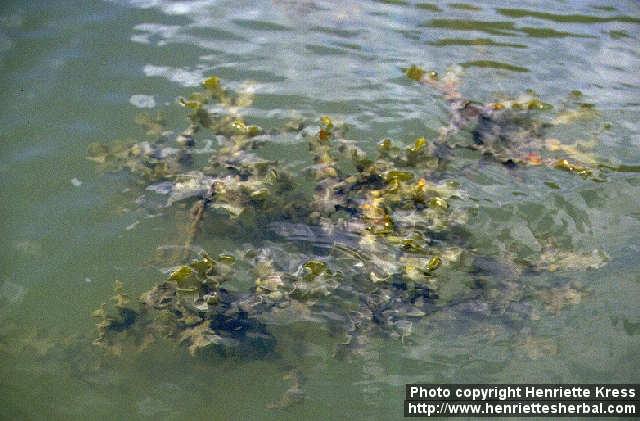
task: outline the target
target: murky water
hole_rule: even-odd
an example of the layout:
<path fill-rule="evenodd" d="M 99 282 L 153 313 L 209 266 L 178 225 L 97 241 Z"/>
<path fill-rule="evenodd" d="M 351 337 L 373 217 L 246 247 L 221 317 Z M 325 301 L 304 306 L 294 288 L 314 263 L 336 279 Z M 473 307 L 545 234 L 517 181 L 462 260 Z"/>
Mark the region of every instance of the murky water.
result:
<path fill-rule="evenodd" d="M 640 101 L 640 7 L 636 1 L 517 1 L 459 3 L 400 1 L 215 1 L 124 0 L 120 1 L 4 2 L 0 8 L 0 196 L 2 249 L 0 253 L 0 419 L 144 419 L 152 417 L 210 419 L 355 418 L 388 419 L 401 417 L 405 383 L 414 382 L 637 382 L 640 371 L 640 263 Z M 192 92 L 207 75 L 216 74 L 233 90 L 250 80 L 256 101 L 242 113 L 247 120 L 272 128 L 294 115 L 313 122 L 325 114 L 350 126 L 349 137 L 366 151 L 386 136 L 406 145 L 422 135 L 433 139 L 450 118 L 441 93 L 407 79 L 402 71 L 413 63 L 440 73 L 457 64 L 463 69 L 461 93 L 480 103 L 519 95 L 529 89 L 560 111 L 573 90 L 581 91 L 580 104 L 592 104 L 598 112 L 555 126 L 545 135 L 567 144 L 589 145 L 591 162 L 617 168 L 598 181 L 539 165 L 513 170 L 467 151 L 447 171 L 446 178 L 458 181 L 472 207 L 466 244 L 480 256 L 546 261 L 545 270 L 522 274 L 522 268 L 487 263 L 475 275 L 453 270 L 444 272 L 437 286 L 440 310 L 418 320 L 402 335 L 370 335 L 365 346 L 346 358 L 336 359 L 333 352 L 343 336 L 311 324 L 276 325 L 277 355 L 256 359 L 195 358 L 174 344 L 152 344 L 145 351 L 107 358 L 90 344 L 96 334 L 91 312 L 112 295 L 114 279 L 122 280 L 133 297 L 148 290 L 166 277 L 161 270 L 176 264 L 161 251 L 176 245 L 181 231 L 175 222 L 185 207 L 151 210 L 139 200 L 146 186 L 125 172 L 101 173 L 86 157 L 89 143 L 144 138 L 144 131 L 133 123 L 138 112 L 163 110 L 172 129 L 185 129 L 184 112 L 175 100 Z M 495 302 L 508 302 L 512 292 L 527 289 L 531 297 L 518 296 L 519 309 L 500 314 L 483 310 L 481 304 L 453 305 L 458 295 L 474 288 L 471 277 L 490 290 L 495 279 L 512 278 L 511 286 L 494 288 Z M 293 367 L 301 376 L 305 400 L 285 409 L 265 409 L 292 385 L 284 377 Z M 232 250 L 247 239 L 202 235 L 195 243 L 214 253 Z M 270 153 L 295 163 L 304 146 L 276 144 Z M 205 146 L 207 135 L 197 139 L 199 148 Z"/>

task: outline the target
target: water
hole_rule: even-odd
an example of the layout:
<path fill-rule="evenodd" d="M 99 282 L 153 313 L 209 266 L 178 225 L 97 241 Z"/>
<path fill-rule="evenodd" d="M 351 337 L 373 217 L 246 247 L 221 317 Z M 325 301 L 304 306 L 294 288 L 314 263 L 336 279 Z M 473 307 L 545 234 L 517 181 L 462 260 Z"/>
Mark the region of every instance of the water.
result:
<path fill-rule="evenodd" d="M 313 121 L 325 113 L 350 125 L 349 137 L 366 149 L 386 136 L 407 144 L 419 135 L 433 138 L 449 118 L 445 102 L 436 91 L 412 82 L 401 71 L 413 63 L 442 72 L 456 63 L 464 68 L 462 95 L 485 102 L 502 95 L 516 96 L 530 88 L 557 109 L 574 89 L 600 112 L 599 118 L 553 129 L 551 135 L 568 143 L 593 140 L 595 161 L 615 166 L 640 164 L 640 49 L 640 8 L 635 1 L 474 2 L 472 7 L 453 3 L 306 1 L 197 1 L 133 0 L 129 1 L 4 2 L 0 9 L 0 155 L 2 242 L 0 270 L 0 382 L 2 419 L 236 418 L 360 418 L 385 419 L 401 417 L 405 382 L 636 382 L 640 371 L 639 249 L 640 239 L 640 176 L 637 171 L 610 172 L 603 183 L 539 166 L 513 172 L 497 164 L 477 164 L 473 156 L 451 172 L 477 206 L 470 226 L 472 246 L 486 255 L 505 253 L 521 257 L 539 254 L 550 238 L 560 247 L 593 259 L 524 279 L 542 287 L 558 285 L 557 297 L 531 297 L 538 315 L 507 326 L 471 313 L 441 310 L 415 324 L 406 340 L 373 336 L 364 351 L 344 360 L 333 359 L 334 346 L 342 339 L 325 331 L 297 327 L 302 339 L 278 344 L 284 356 L 253 360 L 205 360 L 191 357 L 180 347 L 152 345 L 144 353 L 105 359 L 89 345 L 95 335 L 90 313 L 111 295 L 114 279 L 121 279 L 134 297 L 164 279 L 159 269 L 172 264 L 158 257 L 157 248 L 176 243 L 175 208 L 154 219 L 134 201 L 145 191 L 135 178 L 123 173 L 101 174 L 85 156 L 89 143 L 144 137 L 143 131 L 132 122 L 139 111 L 165 110 L 171 127 L 181 130 L 186 126 L 176 98 L 190 93 L 206 75 L 216 74 L 232 89 L 252 80 L 257 99 L 245 112 L 247 120 L 273 127 L 293 113 Z M 303 376 L 304 402 L 283 410 L 264 409 L 292 385 L 284 376 L 293 365 Z M 454 272 L 440 288 L 443 301 L 468 287 Z M 218 253 L 233 246 L 229 239 L 199 238 L 199 244 Z M 609 256 L 605 266 L 584 271 L 602 256 Z"/>

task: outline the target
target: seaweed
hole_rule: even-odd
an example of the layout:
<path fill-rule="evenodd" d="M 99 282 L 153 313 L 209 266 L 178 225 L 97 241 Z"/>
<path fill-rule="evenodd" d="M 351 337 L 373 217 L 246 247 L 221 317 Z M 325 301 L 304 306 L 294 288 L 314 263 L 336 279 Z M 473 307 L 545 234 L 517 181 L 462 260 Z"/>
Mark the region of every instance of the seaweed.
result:
<path fill-rule="evenodd" d="M 524 271 L 520 268 L 501 272 L 510 274 L 489 289 L 478 254 L 464 239 L 464 230 L 476 204 L 445 169 L 454 162 L 458 148 L 470 149 L 514 169 L 541 166 L 594 178 L 602 167 L 580 146 L 545 138 L 545 130 L 560 122 L 548 117 L 555 109 L 530 91 L 516 98 L 484 103 L 463 98 L 459 91 L 460 68 L 449 70 L 442 76 L 413 65 L 405 71 L 408 78 L 438 90 L 450 106 L 451 120 L 437 138 L 417 137 L 406 145 L 384 138 L 371 152 L 346 139 L 347 125 L 324 115 L 314 122 L 298 121 L 267 130 L 247 122 L 240 111 L 252 102 L 251 88 L 237 94 L 225 88 L 219 78 L 212 76 L 203 82 L 202 89 L 178 101 L 187 111 L 188 127 L 177 135 L 160 127 L 160 120 L 140 119 L 152 141 L 90 146 L 88 158 L 112 170 L 127 170 L 150 184 L 146 189 L 167 194 L 166 207 L 185 202 L 191 209 L 184 240 L 184 251 L 201 237 L 210 235 L 207 218 L 242 233 L 252 244 L 214 257 L 204 252 L 188 261 L 184 256 L 163 281 L 132 303 L 118 282 L 113 304 L 97 310 L 99 336 L 95 343 L 117 353 L 122 351 L 121 343 L 129 339 L 140 348 L 159 338 L 169 338 L 195 355 L 259 357 L 274 352 L 278 338 L 268 327 L 287 310 L 293 319 L 312 320 L 338 330 L 347 337 L 336 354 L 363 346 L 366 336 L 380 333 L 408 341 L 415 322 L 442 308 L 438 301 L 439 289 L 454 266 L 470 274 L 477 286 L 466 295 L 449 299 L 449 305 L 462 307 L 492 300 L 492 309 L 499 315 L 531 296 L 533 287 L 514 288 L 513 279 Z M 261 148 L 273 137 L 290 130 L 307 143 L 306 165 L 303 171 L 261 155 Z M 216 135 L 220 144 L 200 167 L 191 158 L 197 145 L 196 134 L 201 131 Z M 541 263 L 528 269 L 553 271 L 576 260 L 572 254 L 554 262 L 540 252 Z M 300 384 L 294 374 L 292 387 L 277 407 L 300 399 Z M 578 300 L 568 297 L 548 305 L 553 311 Z M 455 133 L 466 133 L 466 145 L 453 142 Z M 554 292 L 538 291 L 536 296 L 548 301 Z M 495 290 L 506 291 L 501 299 Z"/>
<path fill-rule="evenodd" d="M 564 143 L 554 138 L 547 138 L 546 133 L 555 126 L 582 123 L 592 123 L 599 120 L 600 114 L 594 105 L 583 101 L 582 93 L 576 90 L 570 91 L 567 99 L 556 113 L 553 105 L 545 102 L 534 92 L 529 90 L 515 98 L 504 98 L 486 103 L 465 99 L 459 91 L 461 69 L 453 68 L 448 71 L 442 79 L 425 77 L 423 72 L 420 78 L 416 80 L 441 92 L 449 104 L 450 112 L 450 121 L 448 127 L 441 128 L 441 135 L 435 142 L 434 150 L 440 151 L 438 158 L 451 154 L 452 149 L 464 148 L 479 151 L 484 156 L 495 160 L 510 168 L 517 166 L 536 166 L 540 165 L 577 174 L 595 181 L 602 181 L 606 164 L 599 163 L 589 151 L 594 147 L 594 140 L 579 140 L 571 144 Z M 458 132 L 469 132 L 471 142 L 459 143 L 452 140 Z M 609 129 L 611 125 L 607 122 L 602 122 L 600 131 Z"/>

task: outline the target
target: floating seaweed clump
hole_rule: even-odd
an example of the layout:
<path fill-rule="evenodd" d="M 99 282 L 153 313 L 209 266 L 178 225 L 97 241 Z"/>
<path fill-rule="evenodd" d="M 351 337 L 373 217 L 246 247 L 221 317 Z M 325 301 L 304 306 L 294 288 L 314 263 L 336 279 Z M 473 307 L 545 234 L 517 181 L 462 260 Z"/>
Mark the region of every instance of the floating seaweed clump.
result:
<path fill-rule="evenodd" d="M 471 101 L 463 97 L 459 90 L 461 69 L 457 68 L 448 71 L 442 78 L 438 78 L 436 72 L 428 72 L 413 64 L 406 72 L 407 76 L 442 93 L 450 108 L 450 122 L 448 126 L 441 129 L 441 135 L 437 142 L 443 150 L 462 148 L 475 150 L 509 167 L 533 165 L 542 165 L 563 170 L 596 180 L 600 179 L 604 174 L 599 170 L 607 167 L 597 163 L 593 155 L 589 152 L 595 145 L 594 139 L 580 140 L 567 145 L 556 139 L 547 139 L 545 134 L 556 126 L 599 121 L 600 114 L 593 105 L 582 101 L 582 92 L 575 90 L 570 92 L 567 99 L 556 113 L 551 104 L 543 102 L 534 92 L 530 90 L 516 98 L 504 98 L 493 102 L 483 103 Z M 460 143 L 453 141 L 453 134 L 465 131 L 469 133 L 470 142 Z M 602 131 L 610 127 L 610 123 L 600 121 Z"/>
<path fill-rule="evenodd" d="M 499 262 L 484 258 L 466 242 L 466 228 L 474 204 L 455 180 L 448 178 L 446 170 L 459 148 L 471 149 L 508 166 L 544 165 L 591 178 L 596 172 L 596 162 L 582 148 L 542 137 L 549 125 L 566 123 L 536 117 L 553 109 L 530 92 L 517 99 L 482 104 L 464 99 L 459 93 L 457 73 L 448 71 L 443 77 L 413 65 L 406 71 L 407 77 L 438 89 L 450 106 L 452 120 L 437 139 L 418 138 L 405 145 L 384 138 L 373 152 L 360 149 L 355 142 L 345 139 L 346 127 L 325 116 L 309 124 L 294 123 L 268 130 L 246 123 L 239 111 L 251 104 L 251 89 L 236 94 L 224 88 L 216 76 L 203 81 L 203 90 L 179 100 L 188 112 L 189 127 L 178 134 L 164 129 L 162 118 L 139 118 L 151 140 L 113 145 L 91 145 L 88 157 L 111 170 L 125 169 L 145 180 L 148 190 L 167 196 L 166 207 L 179 202 L 191 204 L 191 221 L 185 242 L 186 246 L 209 235 L 207 220 L 236 228 L 253 241 L 245 247 L 216 257 L 203 253 L 173 269 L 164 281 L 135 301 L 129 300 L 118 283 L 113 305 L 96 310 L 100 335 L 96 343 L 114 351 L 126 337 L 141 347 L 159 337 L 168 337 L 185 346 L 192 354 L 263 355 L 274 351 L 277 339 L 268 327 L 284 317 L 320 322 L 347 335 L 344 349 L 357 349 L 366 335 L 377 332 L 406 339 L 413 323 L 447 305 L 484 307 L 487 300 L 494 314 L 523 313 L 524 301 L 535 293 L 515 281 L 525 269 L 503 270 Z M 505 273 L 502 294 L 475 289 L 440 305 L 438 296 L 442 281 L 453 268 L 481 278 L 481 273 Z M 304 170 L 261 156 L 261 147 L 288 130 L 307 143 L 307 159 Z M 220 140 L 204 165 L 196 165 L 196 134 L 205 130 Z M 528 270 L 558 270 L 562 261 L 531 266 Z M 467 132 L 468 144 L 453 142 L 454 134 Z M 537 296 L 550 296 L 538 290 Z"/>

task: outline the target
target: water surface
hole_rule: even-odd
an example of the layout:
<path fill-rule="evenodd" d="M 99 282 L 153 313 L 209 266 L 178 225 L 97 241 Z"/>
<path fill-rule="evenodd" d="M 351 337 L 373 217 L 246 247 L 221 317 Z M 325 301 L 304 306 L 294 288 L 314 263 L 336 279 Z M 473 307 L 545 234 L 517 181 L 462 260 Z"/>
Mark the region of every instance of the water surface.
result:
<path fill-rule="evenodd" d="M 4 2 L 0 9 L 0 197 L 2 240 L 0 256 L 0 416 L 7 419 L 130 419 L 329 418 L 401 418 L 405 382 L 532 383 L 637 382 L 640 371 L 640 261 L 640 176 L 636 169 L 640 161 L 640 7 L 636 1 L 503 1 L 499 2 L 337 1 L 124 0 Z M 542 286 L 570 286 L 580 292 L 580 298 L 538 305 L 546 311 L 510 326 L 455 312 L 439 312 L 416 323 L 406 340 L 373 336 L 363 352 L 341 361 L 332 356 L 337 337 L 310 329 L 302 341 L 280 343 L 288 358 L 202 361 L 177 348 L 153 346 L 144 353 L 105 360 L 89 344 L 95 335 L 90 313 L 112 294 L 113 281 L 120 278 L 134 297 L 161 281 L 167 264 L 157 250 L 175 244 L 179 231 L 174 222 L 178 207 L 153 218 L 135 202 L 145 189 L 126 173 L 101 174 L 85 156 L 89 143 L 143 138 L 143 130 L 132 122 L 139 111 L 165 111 L 171 126 L 181 131 L 186 125 L 176 98 L 190 93 L 207 75 L 216 74 L 232 89 L 252 80 L 257 98 L 244 117 L 265 126 L 275 126 L 293 114 L 312 120 L 327 114 L 352 126 L 348 136 L 367 149 L 386 136 L 407 144 L 420 136 L 433 137 L 448 120 L 448 108 L 439 94 L 406 78 L 402 70 L 413 63 L 442 72 L 457 64 L 464 69 L 462 93 L 477 102 L 518 95 L 530 89 L 558 109 L 572 90 L 582 91 L 581 102 L 594 104 L 599 118 L 553 129 L 553 136 L 567 142 L 595 142 L 595 160 L 626 171 L 608 173 L 603 183 L 539 166 L 514 172 L 499 165 L 464 162 L 451 173 L 477 205 L 470 226 L 472 246 L 488 256 L 507 252 L 522 257 L 540 252 L 549 238 L 580 255 L 607 256 L 606 265 L 586 271 L 589 262 L 526 279 Z M 304 376 L 305 402 L 284 410 L 264 409 L 291 385 L 283 376 L 292 363 Z M 199 245 L 218 253 L 235 246 L 229 239 L 199 238 Z M 441 289 L 444 298 L 467 286 L 453 277 Z"/>

